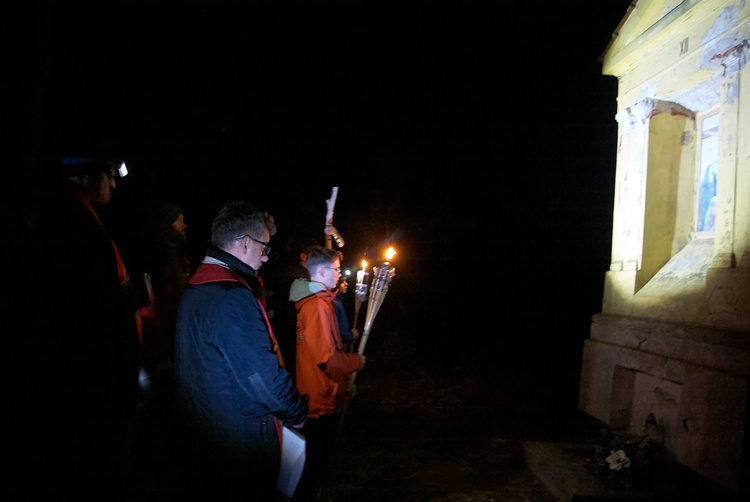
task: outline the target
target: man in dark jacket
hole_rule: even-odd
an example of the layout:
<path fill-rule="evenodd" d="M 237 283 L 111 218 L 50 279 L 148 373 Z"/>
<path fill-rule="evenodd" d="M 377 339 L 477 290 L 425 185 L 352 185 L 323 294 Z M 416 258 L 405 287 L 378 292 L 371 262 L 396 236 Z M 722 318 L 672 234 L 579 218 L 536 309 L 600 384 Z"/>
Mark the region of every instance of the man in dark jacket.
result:
<path fill-rule="evenodd" d="M 10 330 L 7 367 L 16 369 L 7 382 L 5 420 L 11 420 L 12 426 L 3 426 L 3 449 L 11 460 L 9 479 L 3 486 L 16 485 L 29 499 L 50 500 L 124 500 L 128 429 L 135 410 L 138 384 L 139 346 L 136 312 L 144 297 L 141 284 L 137 286 L 129 275 L 116 246 L 100 217 L 115 188 L 120 164 L 98 159 L 71 158 L 49 164 L 51 175 L 39 173 L 27 187 L 34 192 L 19 202 L 16 213 L 24 224 L 18 227 L 14 242 L 23 243 L 24 251 L 16 254 L 12 267 L 24 271 L 20 282 L 14 282 L 14 297 L 23 301 L 10 320 L 19 322 Z"/>
<path fill-rule="evenodd" d="M 186 478 L 192 500 L 273 500 L 280 460 L 279 420 L 298 428 L 304 424 L 308 410 L 307 401 L 296 389 L 285 367 L 264 309 L 253 290 L 257 285 L 257 271 L 268 258 L 270 234 L 266 215 L 247 202 L 227 202 L 213 221 L 211 240 L 206 256 L 191 278 L 180 302 L 176 339 L 175 370 L 186 444 Z"/>

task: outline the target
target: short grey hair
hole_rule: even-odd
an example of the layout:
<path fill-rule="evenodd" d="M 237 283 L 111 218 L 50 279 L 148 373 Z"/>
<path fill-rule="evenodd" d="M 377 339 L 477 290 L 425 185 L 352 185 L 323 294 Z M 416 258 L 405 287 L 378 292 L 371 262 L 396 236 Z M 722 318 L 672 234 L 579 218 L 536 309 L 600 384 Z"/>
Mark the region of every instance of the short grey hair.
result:
<path fill-rule="evenodd" d="M 259 240 L 265 239 L 264 232 L 268 231 L 268 218 L 267 213 L 257 208 L 249 202 L 241 200 L 229 201 L 222 207 L 212 223 L 211 236 L 211 243 L 221 249 L 228 250 L 234 240 L 238 237 L 248 235 Z"/>

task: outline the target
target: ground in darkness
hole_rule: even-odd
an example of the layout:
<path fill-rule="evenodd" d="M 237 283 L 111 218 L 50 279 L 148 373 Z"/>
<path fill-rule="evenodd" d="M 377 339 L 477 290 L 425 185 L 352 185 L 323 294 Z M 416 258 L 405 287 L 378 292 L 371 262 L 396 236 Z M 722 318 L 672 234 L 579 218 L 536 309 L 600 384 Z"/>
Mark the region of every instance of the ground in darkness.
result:
<path fill-rule="evenodd" d="M 411 501 L 450 502 L 457 501 L 552 502 L 556 500 L 526 464 L 522 441 L 553 441 L 570 439 L 570 433 L 577 423 L 579 413 L 570 403 L 570 393 L 559 387 L 564 380 L 550 364 L 532 367 L 520 357 L 504 358 L 497 353 L 470 347 L 468 351 L 440 349 L 434 356 L 425 356 L 424 344 L 383 322 L 367 343 L 367 364 L 356 378 L 356 391 L 346 407 L 333 457 L 320 493 L 320 502 L 376 502 Z M 148 458 L 150 475 L 135 479 L 133 502 L 180 502 L 178 481 L 169 474 L 170 458 Z"/>
<path fill-rule="evenodd" d="M 526 465 L 521 441 L 528 439 L 544 440 L 557 434 L 566 420 L 559 410 L 561 405 L 543 391 L 534 388 L 535 378 L 508 367 L 506 371 L 496 368 L 487 376 L 487 359 L 478 351 L 475 359 L 456 353 L 457 366 L 416 364 L 415 351 L 407 338 L 392 332 L 378 334 L 379 340 L 373 340 L 365 369 L 357 375 L 355 396 L 349 401 L 343 420 L 335 453 L 321 496 L 322 501 L 378 502 L 383 501 L 465 501 L 550 502 L 556 500 Z"/>

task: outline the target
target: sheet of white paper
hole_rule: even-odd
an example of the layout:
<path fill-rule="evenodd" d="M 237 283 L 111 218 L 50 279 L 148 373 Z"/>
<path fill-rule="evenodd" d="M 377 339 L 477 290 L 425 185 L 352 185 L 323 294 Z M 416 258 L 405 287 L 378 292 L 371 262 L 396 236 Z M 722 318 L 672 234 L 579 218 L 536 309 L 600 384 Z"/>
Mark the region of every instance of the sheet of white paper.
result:
<path fill-rule="evenodd" d="M 302 434 L 288 426 L 284 425 L 282 428 L 282 443 L 281 466 L 277 486 L 278 491 L 288 497 L 292 497 L 299 481 L 305 464 L 306 456 L 306 440 Z"/>

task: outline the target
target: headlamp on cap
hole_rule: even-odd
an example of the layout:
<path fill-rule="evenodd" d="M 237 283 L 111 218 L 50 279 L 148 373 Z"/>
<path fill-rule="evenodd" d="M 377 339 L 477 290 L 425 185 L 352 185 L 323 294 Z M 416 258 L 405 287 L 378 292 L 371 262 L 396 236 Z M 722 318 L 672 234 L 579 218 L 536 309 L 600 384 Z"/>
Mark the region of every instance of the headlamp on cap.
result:
<path fill-rule="evenodd" d="M 68 158 L 63 158 L 61 162 L 63 170 L 63 174 L 67 177 L 81 176 L 98 172 L 108 172 L 124 177 L 129 173 L 125 161 L 121 162 L 104 159 L 87 158 L 77 157 L 70 157 Z"/>

